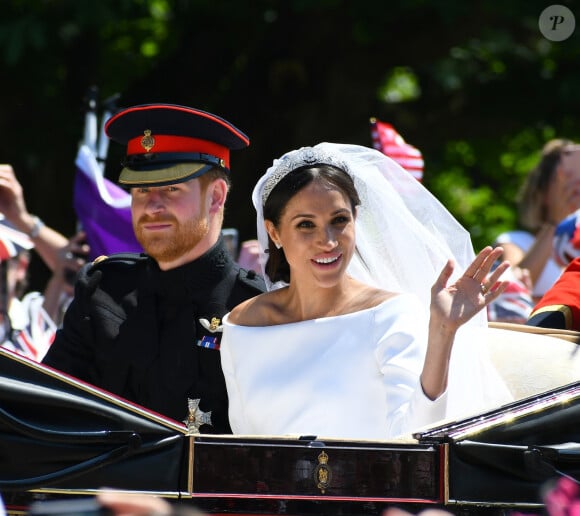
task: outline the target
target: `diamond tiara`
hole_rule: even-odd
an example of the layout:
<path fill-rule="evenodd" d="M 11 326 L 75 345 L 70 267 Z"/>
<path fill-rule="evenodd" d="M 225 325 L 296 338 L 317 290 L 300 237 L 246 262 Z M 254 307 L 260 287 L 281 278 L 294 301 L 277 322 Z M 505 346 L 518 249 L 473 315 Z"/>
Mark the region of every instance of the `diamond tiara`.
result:
<path fill-rule="evenodd" d="M 263 207 L 271 192 L 276 186 L 286 175 L 294 170 L 307 166 L 324 165 L 330 165 L 340 169 L 350 174 L 349 169 L 345 161 L 328 152 L 316 147 L 303 147 L 297 150 L 289 152 L 276 161 L 270 172 L 269 176 L 264 183 L 261 198 Z"/>

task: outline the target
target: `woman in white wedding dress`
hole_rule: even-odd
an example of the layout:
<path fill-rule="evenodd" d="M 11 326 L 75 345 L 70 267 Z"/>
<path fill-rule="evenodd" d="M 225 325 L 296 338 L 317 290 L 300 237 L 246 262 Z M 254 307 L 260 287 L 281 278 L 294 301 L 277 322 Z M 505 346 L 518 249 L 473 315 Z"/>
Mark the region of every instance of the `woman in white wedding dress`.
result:
<path fill-rule="evenodd" d="M 230 423 L 234 433 L 268 435 L 292 434 L 354 439 L 386 439 L 405 434 L 444 418 L 466 416 L 511 400 L 510 394 L 476 341 L 487 323 L 482 309 L 506 288 L 499 278 L 509 265 L 506 261 L 489 273 L 502 250 L 489 247 L 474 256 L 469 236 L 444 207 L 418 182 L 392 160 L 374 149 L 353 145 L 324 143 L 287 153 L 270 167 L 254 189 L 253 200 L 258 216 L 258 234 L 269 291 L 241 304 L 225 317 L 220 356 L 228 390 Z"/>

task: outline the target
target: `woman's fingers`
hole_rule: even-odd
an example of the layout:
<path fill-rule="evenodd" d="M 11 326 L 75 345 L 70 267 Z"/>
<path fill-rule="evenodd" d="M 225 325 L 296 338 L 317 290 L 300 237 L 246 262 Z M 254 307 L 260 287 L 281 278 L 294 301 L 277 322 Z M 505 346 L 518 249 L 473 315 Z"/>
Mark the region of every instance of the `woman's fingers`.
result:
<path fill-rule="evenodd" d="M 464 274 L 465 277 L 469 277 L 481 282 L 489 273 L 494 264 L 503 254 L 503 248 L 487 246 L 478 253 L 472 263 L 467 268 Z"/>

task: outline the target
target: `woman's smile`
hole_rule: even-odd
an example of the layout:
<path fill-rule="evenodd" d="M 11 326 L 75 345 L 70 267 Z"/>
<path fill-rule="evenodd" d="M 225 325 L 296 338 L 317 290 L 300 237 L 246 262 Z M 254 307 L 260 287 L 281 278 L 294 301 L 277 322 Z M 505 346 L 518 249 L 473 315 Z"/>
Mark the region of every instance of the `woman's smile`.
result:
<path fill-rule="evenodd" d="M 318 266 L 325 268 L 330 268 L 334 266 L 339 265 L 342 259 L 342 253 L 336 254 L 328 256 L 313 258 L 311 261 Z"/>

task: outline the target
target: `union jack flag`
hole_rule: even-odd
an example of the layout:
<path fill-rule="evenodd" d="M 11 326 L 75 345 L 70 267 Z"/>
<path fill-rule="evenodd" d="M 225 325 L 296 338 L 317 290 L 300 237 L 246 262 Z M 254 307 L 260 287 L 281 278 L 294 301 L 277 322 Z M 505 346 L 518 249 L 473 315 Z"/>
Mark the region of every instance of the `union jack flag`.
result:
<path fill-rule="evenodd" d="M 372 117 L 370 121 L 371 127 L 371 135 L 374 147 L 395 161 L 414 176 L 418 181 L 422 182 L 424 165 L 422 154 L 417 148 L 405 142 L 401 135 L 396 131 L 392 125 L 378 120 Z"/>
<path fill-rule="evenodd" d="M 9 311 L 12 329 L 11 333 L 2 344 L 2 346 L 36 361 L 41 361 L 53 342 L 58 328 L 43 307 L 44 297 L 38 292 L 30 292 L 21 300 L 13 299 Z"/>
<path fill-rule="evenodd" d="M 488 321 L 522 324 L 528 320 L 534 306 L 533 300 L 529 288 L 520 280 L 515 275 L 510 268 L 501 277 L 501 281 L 509 281 L 506 289 L 493 301 L 487 307 Z"/>
<path fill-rule="evenodd" d="M 57 327 L 43 307 L 43 296 L 38 292 L 30 292 L 21 299 L 13 298 L 9 299 L 7 280 L 7 261 L 17 257 L 23 251 L 33 248 L 33 242 L 27 235 L 11 227 L 6 221 L 2 220 L 0 224 L 0 270 L 2 274 L 2 287 L 0 291 L 2 311 L 1 316 L 7 319 L 2 320 L 0 340 L 2 346 L 34 360 L 40 361 L 48 350 L 54 339 Z"/>
<path fill-rule="evenodd" d="M 17 256 L 18 252 L 23 249 L 27 250 L 32 249 L 34 245 L 31 239 L 25 234 L 9 226 L 2 217 L 4 216 L 0 214 L 0 261 L 8 260 L 10 258 Z"/>
<path fill-rule="evenodd" d="M 560 266 L 565 267 L 574 259 L 580 255 L 580 210 L 571 214 L 562 220 L 556 228 L 553 243 L 553 251 L 554 259 Z"/>

